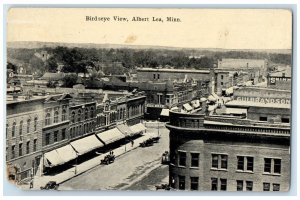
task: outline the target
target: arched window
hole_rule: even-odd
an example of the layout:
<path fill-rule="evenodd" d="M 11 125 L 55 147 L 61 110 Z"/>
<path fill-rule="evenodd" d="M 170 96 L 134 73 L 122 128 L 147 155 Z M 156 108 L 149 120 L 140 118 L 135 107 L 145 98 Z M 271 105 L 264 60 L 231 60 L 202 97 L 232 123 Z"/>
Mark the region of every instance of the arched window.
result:
<path fill-rule="evenodd" d="M 45 120 L 45 124 L 46 126 L 51 124 L 50 123 L 51 114 L 48 112 L 46 115 Z"/>
<path fill-rule="evenodd" d="M 81 116 L 82 112 L 81 109 L 79 109 L 77 115 L 77 120 L 78 122 L 81 121 Z"/>
<path fill-rule="evenodd" d="M 23 129 L 23 121 L 20 121 L 19 130 L 19 135 L 22 135 Z"/>
<path fill-rule="evenodd" d="M 88 116 L 89 112 L 87 107 L 85 110 L 85 119 L 88 119 Z"/>
<path fill-rule="evenodd" d="M 34 131 L 37 131 L 37 127 L 38 119 L 36 116 L 34 119 Z"/>
<path fill-rule="evenodd" d="M 94 114 L 94 108 L 92 106 L 90 109 L 90 118 L 93 118 Z"/>
<path fill-rule="evenodd" d="M 58 123 L 59 119 L 58 121 L 59 117 L 59 112 L 57 111 L 55 111 L 54 116 L 54 123 Z"/>
<path fill-rule="evenodd" d="M 66 121 L 67 119 L 66 113 L 66 109 L 63 109 L 62 112 L 62 121 Z"/>
<path fill-rule="evenodd" d="M 30 133 L 30 127 L 31 119 L 28 119 L 27 122 L 27 133 Z"/>
<path fill-rule="evenodd" d="M 16 129 L 16 122 L 13 122 L 12 129 L 12 137 L 15 137 Z"/>
<path fill-rule="evenodd" d="M 71 122 L 74 123 L 75 123 L 75 111 L 72 111 L 71 116 Z"/>

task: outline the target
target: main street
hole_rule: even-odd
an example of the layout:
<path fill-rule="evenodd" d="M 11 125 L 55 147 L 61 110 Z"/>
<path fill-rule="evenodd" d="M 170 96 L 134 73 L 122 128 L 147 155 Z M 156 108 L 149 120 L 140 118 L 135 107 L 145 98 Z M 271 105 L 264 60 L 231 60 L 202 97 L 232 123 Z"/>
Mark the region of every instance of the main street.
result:
<path fill-rule="evenodd" d="M 144 189 L 137 187 L 138 183 L 148 179 L 151 175 L 151 185 L 153 182 L 153 189 L 155 184 L 159 184 L 166 181 L 168 174 L 167 166 L 161 166 L 161 156 L 169 147 L 169 131 L 165 128 L 160 128 L 159 131 L 161 138 L 158 143 L 156 143 L 152 146 L 144 148 L 140 147 L 120 156 L 116 158 L 115 162 L 109 165 L 101 165 L 86 172 L 65 182 L 60 185 L 59 190 L 126 190 L 131 189 L 135 190 Z M 146 132 L 157 132 L 157 128 L 148 128 Z"/>

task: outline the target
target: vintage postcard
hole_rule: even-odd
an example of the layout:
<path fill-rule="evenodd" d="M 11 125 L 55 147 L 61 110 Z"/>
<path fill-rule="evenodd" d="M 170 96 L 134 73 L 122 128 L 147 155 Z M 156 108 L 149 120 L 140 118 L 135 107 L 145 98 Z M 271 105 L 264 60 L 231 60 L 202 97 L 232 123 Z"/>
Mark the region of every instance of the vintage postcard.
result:
<path fill-rule="evenodd" d="M 290 136 L 291 129 L 292 35 L 292 11 L 287 9 L 196 9 L 138 8 L 10 8 L 7 14 L 6 103 L 6 179 L 21 190 L 94 190 L 167 191 L 289 191 L 291 176 Z"/>

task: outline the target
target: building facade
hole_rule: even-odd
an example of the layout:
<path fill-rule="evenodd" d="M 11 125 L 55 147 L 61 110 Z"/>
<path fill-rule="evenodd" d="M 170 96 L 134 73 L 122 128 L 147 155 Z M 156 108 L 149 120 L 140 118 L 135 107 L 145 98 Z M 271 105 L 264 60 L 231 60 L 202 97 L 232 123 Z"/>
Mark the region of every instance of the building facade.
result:
<path fill-rule="evenodd" d="M 222 191 L 288 191 L 290 186 L 290 125 L 282 123 L 278 124 L 258 123 L 256 121 L 245 119 L 236 119 L 221 117 L 209 117 L 202 114 L 196 114 L 178 113 L 170 111 L 170 122 L 166 125 L 170 132 L 170 157 L 169 180 L 171 187 L 180 190 Z"/>
<path fill-rule="evenodd" d="M 71 103 L 70 106 L 69 110 L 70 116 L 69 115 L 70 123 L 70 129 L 69 127 L 70 135 L 70 140 L 72 140 L 80 138 L 90 134 L 94 133 L 95 129 L 96 107 L 96 102 L 89 102 L 85 103 Z"/>
<path fill-rule="evenodd" d="M 25 179 L 34 175 L 38 172 L 38 167 L 42 154 L 42 143 L 43 121 L 44 116 L 43 113 L 43 104 L 45 100 L 45 97 L 36 98 L 28 100 L 23 100 L 18 97 L 15 98 L 19 98 L 7 103 L 7 107 L 6 134 L 6 161 L 9 179 L 19 181 Z"/>
<path fill-rule="evenodd" d="M 139 82 L 148 81 L 156 81 L 177 80 L 183 80 L 188 78 L 189 79 L 191 78 L 195 80 L 200 80 L 205 81 L 205 80 L 209 81 L 210 80 L 210 76 L 212 75 L 210 70 L 204 69 L 206 70 L 200 70 L 190 69 L 192 70 L 184 69 L 175 69 L 155 68 L 138 68 L 137 71 L 137 78 Z"/>

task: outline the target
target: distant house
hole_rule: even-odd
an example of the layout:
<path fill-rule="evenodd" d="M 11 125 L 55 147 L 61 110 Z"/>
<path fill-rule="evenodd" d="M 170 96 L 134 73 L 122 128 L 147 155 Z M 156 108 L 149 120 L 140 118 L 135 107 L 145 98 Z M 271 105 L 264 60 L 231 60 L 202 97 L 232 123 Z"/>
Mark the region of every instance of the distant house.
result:
<path fill-rule="evenodd" d="M 40 78 L 39 78 L 40 80 L 55 81 L 59 81 L 63 79 L 65 75 L 63 74 L 65 73 L 53 73 L 47 72 Z"/>

